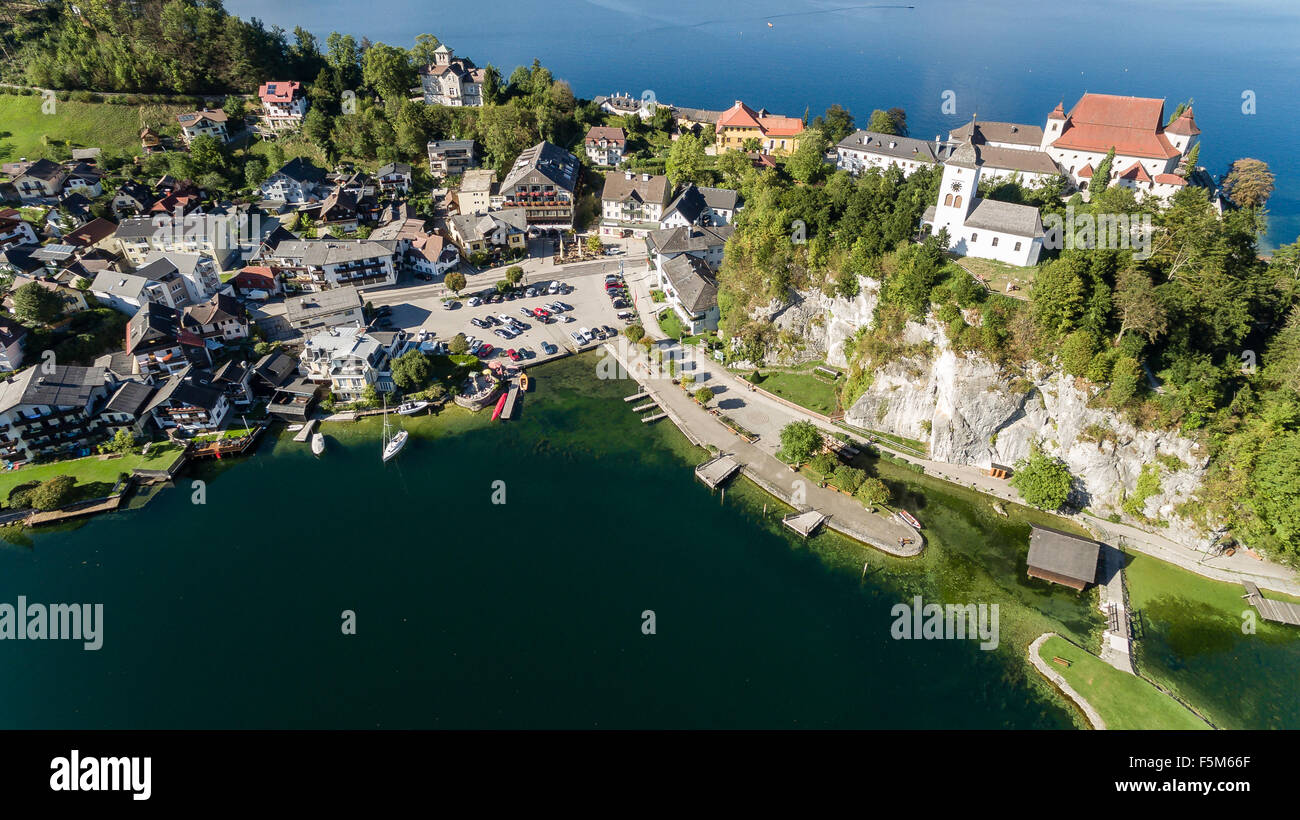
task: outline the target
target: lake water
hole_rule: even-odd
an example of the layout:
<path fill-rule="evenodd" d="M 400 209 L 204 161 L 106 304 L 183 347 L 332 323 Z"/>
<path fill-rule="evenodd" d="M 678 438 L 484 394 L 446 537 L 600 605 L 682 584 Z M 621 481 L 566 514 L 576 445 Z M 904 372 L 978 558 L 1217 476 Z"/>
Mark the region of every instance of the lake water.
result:
<path fill-rule="evenodd" d="M 514 66 L 540 59 L 581 96 L 652 90 L 660 101 L 721 110 L 737 99 L 787 115 L 819 114 L 836 101 L 850 109 L 863 126 L 872 108 L 905 107 L 912 135 L 929 139 L 969 120 L 971 116 L 1041 125 L 1054 105 L 1063 99 L 1067 108 L 1085 91 L 1165 98 L 1167 110 L 1190 97 L 1203 133 L 1200 162 L 1218 174 L 1235 158 L 1250 156 L 1267 161 L 1277 176 L 1269 238 L 1271 244 L 1294 242 L 1300 233 L 1300 168 L 1292 112 L 1300 81 L 1300 5 L 1292 0 L 1268 0 L 1247 4 L 1206 0 L 1026 4 L 1023 0 L 936 0 L 911 6 L 858 4 L 841 0 L 755 0 L 741 3 L 610 0 L 554 2 L 499 0 L 486 6 L 407 0 L 372 0 L 360 16 L 355 4 L 309 0 L 226 0 L 228 11 L 290 29 L 300 24 L 322 37 L 334 29 L 409 48 L 418 33 L 430 32 L 478 64 L 495 63 L 507 76 Z M 955 94 L 955 114 L 940 110 L 946 90 Z M 1254 99 L 1254 114 L 1243 112 L 1243 93 Z"/>

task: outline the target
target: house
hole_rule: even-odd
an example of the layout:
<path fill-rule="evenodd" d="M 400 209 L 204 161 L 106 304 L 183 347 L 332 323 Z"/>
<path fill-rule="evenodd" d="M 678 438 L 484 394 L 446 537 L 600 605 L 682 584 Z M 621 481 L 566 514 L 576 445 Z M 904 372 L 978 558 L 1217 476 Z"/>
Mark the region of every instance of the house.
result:
<path fill-rule="evenodd" d="M 460 257 L 456 247 L 437 234 L 429 234 L 411 242 L 406 257 L 410 269 L 417 275 L 424 274 L 440 281 L 447 272 L 455 269 L 459 263 Z"/>
<path fill-rule="evenodd" d="M 9 318 L 0 316 L 0 371 L 12 371 L 17 369 L 22 365 L 24 354 L 24 345 L 27 334 L 27 329 L 16 321 Z"/>
<path fill-rule="evenodd" d="M 249 337 L 249 323 L 246 311 L 236 298 L 225 294 L 215 294 L 204 302 L 184 308 L 182 320 L 184 327 L 206 341 L 214 340 L 223 343 L 243 339 Z"/>
<path fill-rule="evenodd" d="M 158 152 L 164 150 L 164 148 L 161 137 L 155 130 L 150 127 L 145 127 L 140 130 L 139 135 L 142 150 L 146 155 Z"/>
<path fill-rule="evenodd" d="M 140 309 L 127 324 L 125 352 L 133 359 L 131 366 L 132 374 L 149 378 L 168 375 L 180 372 L 194 362 L 204 365 L 211 364 L 203 339 L 186 327 L 182 311 L 149 301 Z"/>
<path fill-rule="evenodd" d="M 969 142 L 960 145 L 946 161 L 936 205 L 926 209 L 922 222 L 935 233 L 946 230 L 949 249 L 961 255 L 992 259 L 1019 266 L 1031 266 L 1037 263 L 1044 241 L 1043 225 L 1037 208 L 978 197 L 982 149 Z"/>
<path fill-rule="evenodd" d="M 182 304 L 196 304 L 209 298 L 221 288 L 221 282 L 214 262 L 211 258 L 197 254 L 153 251 L 145 255 L 142 267 L 136 272 L 142 274 L 152 266 L 160 266 L 169 267 L 177 272 L 184 283 L 186 298 Z"/>
<path fill-rule="evenodd" d="M 1096 583 L 1101 545 L 1093 540 L 1041 526 L 1031 526 L 1030 544 L 1027 562 L 1028 576 L 1067 586 L 1081 591 L 1089 584 Z"/>
<path fill-rule="evenodd" d="M 576 196 L 578 191 L 580 166 L 576 156 L 548 142 L 544 141 L 522 152 L 500 186 L 500 193 L 504 200 L 504 208 L 524 208 L 529 227 L 553 233 L 572 229 Z"/>
<path fill-rule="evenodd" d="M 38 244 L 38 239 L 35 232 L 30 224 L 22 219 L 16 217 L 0 217 L 0 250 L 6 250 L 10 248 L 27 245 L 34 246 Z"/>
<path fill-rule="evenodd" d="M 799 137 L 804 130 L 803 121 L 797 118 L 771 115 L 764 109 L 756 111 L 737 99 L 732 107 L 723 112 L 718 119 L 716 129 L 716 148 L 720 152 L 732 149 L 739 150 L 753 150 L 751 140 L 756 140 L 758 150 L 773 154 L 786 155 L 793 154 L 798 145 Z"/>
<path fill-rule="evenodd" d="M 498 192 L 496 171 L 489 169 L 466 170 L 462 176 L 459 189 L 452 194 L 459 214 L 482 214 L 501 206 L 505 200 Z"/>
<path fill-rule="evenodd" d="M 184 144 L 188 147 L 197 136 L 211 136 L 223 145 L 229 141 L 227 126 L 228 117 L 224 110 L 218 109 L 212 110 L 205 109 L 198 111 L 185 113 L 177 116 L 177 120 L 181 126 L 182 137 Z"/>
<path fill-rule="evenodd" d="M 97 413 L 109 395 L 110 383 L 103 368 L 58 365 L 51 367 L 31 367 L 0 383 L 0 445 L 0 461 L 9 466 L 37 459 L 41 460 L 90 454 L 91 448 L 106 436 Z"/>
<path fill-rule="evenodd" d="M 285 318 L 290 327 L 306 336 L 320 330 L 345 326 L 365 326 L 362 296 L 357 288 L 339 288 L 332 290 L 305 294 L 285 299 Z"/>
<path fill-rule="evenodd" d="M 93 199 L 103 194 L 102 181 L 102 175 L 93 165 L 82 162 L 74 162 L 64 167 L 66 173 L 60 193 L 61 196 L 69 196 L 75 193 L 80 193 L 87 197 Z"/>
<path fill-rule="evenodd" d="M 68 178 L 68 172 L 63 166 L 48 159 L 43 158 L 31 163 L 20 173 L 14 175 L 13 184 L 17 191 L 20 199 L 24 201 L 36 201 L 46 199 L 56 199 L 62 194 Z"/>
<path fill-rule="evenodd" d="M 279 277 L 271 267 L 265 266 L 246 266 L 231 279 L 230 283 L 238 294 L 252 298 L 256 298 L 255 294 L 261 293 L 267 296 L 278 294 L 282 292 Z"/>
<path fill-rule="evenodd" d="M 252 386 L 253 370 L 246 362 L 230 359 L 213 370 L 208 381 L 209 385 L 222 391 L 233 406 L 245 412 L 252 403 L 254 398 Z"/>
<path fill-rule="evenodd" d="M 57 209 L 51 210 L 47 215 L 47 224 L 54 223 L 60 233 L 73 230 L 91 221 L 95 218 L 91 207 L 92 203 L 86 196 L 79 192 L 74 192 L 64 196 L 58 203 Z"/>
<path fill-rule="evenodd" d="M 626 148 L 626 135 L 623 129 L 616 127 L 594 126 L 588 132 L 584 140 L 585 151 L 588 157 L 594 164 L 608 166 L 616 166 L 622 161 Z"/>
<path fill-rule="evenodd" d="M 942 164 L 950 151 L 949 145 L 936 138 L 934 142 L 863 130 L 859 130 L 840 141 L 836 147 L 836 168 L 848 171 L 856 176 L 871 168 L 884 170 L 890 167 L 898 167 L 906 176 L 923 167 L 934 167 Z"/>
<path fill-rule="evenodd" d="M 706 262 L 701 258 L 687 254 L 681 254 L 665 261 L 657 271 L 658 286 L 664 293 L 668 302 L 691 334 L 717 330 L 720 316 L 717 298 L 717 283 Z"/>
<path fill-rule="evenodd" d="M 272 351 L 259 359 L 251 368 L 252 376 L 250 384 L 256 396 L 269 396 L 293 379 L 298 370 L 298 362 L 290 356 L 280 351 Z"/>
<path fill-rule="evenodd" d="M 381 167 L 376 173 L 379 186 L 382 192 L 390 194 L 397 193 L 406 193 L 411 189 L 413 181 L 413 171 L 412 166 L 406 163 L 394 162 Z"/>
<path fill-rule="evenodd" d="M 320 207 L 317 220 L 319 226 L 327 230 L 336 229 L 344 233 L 355 232 L 359 224 L 358 205 L 358 199 L 356 195 L 341 188 L 337 188 L 329 194 Z"/>
<path fill-rule="evenodd" d="M 273 133 L 294 129 L 300 126 L 307 110 L 308 104 L 306 96 L 299 82 L 278 82 L 265 83 L 259 87 L 258 95 L 263 109 L 263 121 Z"/>
<path fill-rule="evenodd" d="M 1112 147 L 1116 152 L 1111 167 L 1112 179 L 1105 181 L 1108 185 L 1116 181 L 1144 195 L 1169 196 L 1186 185 L 1188 181 L 1178 173 L 1201 135 L 1190 106 L 1173 122 L 1165 126 L 1164 100 L 1160 99 L 1089 93 L 1082 96 L 1067 115 L 1061 102 L 1049 115 L 1041 135 L 1040 149 L 1050 155 L 1083 191 L 1096 182 L 1091 177 Z"/>
<path fill-rule="evenodd" d="M 277 243 L 274 247 L 265 246 L 260 254 L 260 261 L 301 286 L 319 290 L 350 286 L 393 285 L 397 280 L 397 241 L 321 239 L 317 240 L 288 240 Z"/>
<path fill-rule="evenodd" d="M 688 182 L 664 211 L 658 227 L 662 229 L 694 225 L 705 226 L 723 226 L 732 222 L 740 205 L 738 192 L 733 190 L 700 186 Z"/>
<path fill-rule="evenodd" d="M 100 271 L 95 277 L 90 287 L 91 291 L 101 303 L 130 316 L 135 316 L 144 305 L 154 303 L 173 308 L 189 304 L 188 291 L 178 269 L 164 260 L 159 260 L 132 273 L 108 269 Z"/>
<path fill-rule="evenodd" d="M 64 235 L 63 242 L 79 249 L 79 252 L 84 252 L 92 248 L 107 248 L 118 227 L 114 222 L 101 218 L 95 218 L 76 229 Z"/>
<path fill-rule="evenodd" d="M 461 255 L 468 258 L 475 254 L 484 253 L 495 256 L 505 249 L 521 250 L 527 247 L 527 214 L 523 208 L 508 208 L 481 214 L 461 214 L 450 217 L 447 221 L 448 231 Z"/>
<path fill-rule="evenodd" d="M 719 227 L 699 226 L 678 227 L 649 232 L 646 236 L 647 251 L 656 269 L 660 269 L 666 261 L 681 255 L 687 255 L 700 258 L 712 269 L 716 270 L 722 261 L 726 242 L 734 232 L 734 226 L 728 225 Z"/>
<path fill-rule="evenodd" d="M 296 157 L 271 174 L 260 186 L 260 195 L 267 200 L 292 204 L 301 204 L 320 201 L 321 187 L 325 180 L 325 172 L 303 157 Z"/>
<path fill-rule="evenodd" d="M 144 437 L 145 430 L 152 418 L 147 409 L 157 390 L 153 385 L 134 380 L 127 380 L 119 383 L 114 387 L 107 402 L 99 412 L 98 419 L 104 430 L 105 437 L 110 438 L 121 429 L 126 429 L 138 438 Z"/>
<path fill-rule="evenodd" d="M 141 183 L 133 181 L 126 181 L 118 188 L 113 197 L 111 208 L 115 219 L 121 220 L 126 217 L 143 215 L 150 212 L 157 199 L 149 187 Z"/>
<path fill-rule="evenodd" d="M 391 338 L 385 344 L 377 334 L 369 334 L 362 328 L 335 328 L 317 333 L 307 341 L 300 359 L 301 366 L 309 380 L 330 385 L 331 391 L 338 400 L 347 402 L 359 400 L 366 388 L 372 385 L 379 391 L 390 392 L 395 388 L 391 380 L 390 362 L 405 344 L 405 333 L 385 334 Z"/>
<path fill-rule="evenodd" d="M 643 237 L 650 231 L 658 229 L 663 215 L 671 200 L 672 187 L 666 176 L 612 171 L 606 174 L 602 195 L 602 218 L 600 226 L 600 235 L 622 237 L 628 236 Z"/>
<path fill-rule="evenodd" d="M 170 375 L 146 405 L 146 409 L 158 426 L 165 431 L 176 431 L 189 436 L 219 429 L 231 408 L 231 402 L 223 391 L 202 374 L 191 367 L 186 367 L 180 371 Z"/>
<path fill-rule="evenodd" d="M 608 96 L 597 96 L 592 100 L 602 111 L 619 116 L 629 116 L 634 115 L 639 117 L 643 120 L 648 119 L 652 116 L 651 106 L 648 101 L 641 98 L 637 98 L 625 93 L 621 94 L 616 93 Z"/>
<path fill-rule="evenodd" d="M 32 258 L 38 246 L 32 245 L 21 245 L 0 250 L 0 273 L 16 276 L 23 274 L 36 274 L 46 269 L 44 264 L 40 259 Z"/>
<path fill-rule="evenodd" d="M 427 148 L 430 170 L 435 177 L 459 176 L 479 164 L 475 153 L 475 142 L 471 140 L 445 140 L 441 141 L 429 141 Z"/>
<path fill-rule="evenodd" d="M 10 291 L 4 296 L 3 303 L 5 309 L 12 312 L 14 308 L 14 296 L 18 290 L 27 285 L 34 285 L 52 293 L 57 297 L 59 313 L 63 315 L 73 314 L 88 309 L 88 304 L 83 293 L 79 290 L 49 278 L 43 277 L 16 276 L 10 284 Z"/>
<path fill-rule="evenodd" d="M 455 58 L 452 50 L 444 44 L 435 49 L 433 64 L 425 66 L 419 71 L 425 105 L 460 106 L 482 106 L 482 86 L 484 79 L 484 70 L 476 67 L 473 62 L 465 58 Z"/>
<path fill-rule="evenodd" d="M 202 256 L 214 267 L 213 275 L 234 269 L 240 265 L 247 247 L 260 242 L 262 230 L 271 227 L 263 223 L 259 217 L 238 213 L 222 214 L 194 214 L 178 219 L 166 214 L 125 219 L 118 226 L 108 247 L 124 256 L 135 267 L 146 265 L 160 254 Z M 206 298 L 206 292 L 196 298 Z"/>

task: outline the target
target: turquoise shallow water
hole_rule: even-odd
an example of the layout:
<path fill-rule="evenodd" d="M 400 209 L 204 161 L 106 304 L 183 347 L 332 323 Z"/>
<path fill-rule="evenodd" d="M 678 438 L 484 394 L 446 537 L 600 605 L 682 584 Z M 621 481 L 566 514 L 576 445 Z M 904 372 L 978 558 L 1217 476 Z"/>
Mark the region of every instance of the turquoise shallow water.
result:
<path fill-rule="evenodd" d="M 413 440 L 395 462 L 381 466 L 373 424 L 328 428 L 329 451 L 319 460 L 287 438 L 267 441 L 256 457 L 207 469 L 207 504 L 193 505 L 189 480 L 156 496 L 144 509 L 95 519 L 71 531 L 37 533 L 31 545 L 0 548 L 0 600 L 104 603 L 104 649 L 87 653 L 71 642 L 0 642 L 0 727 L 1066 727 L 1074 718 L 1023 664 L 1023 645 L 1046 625 L 1085 640 L 1095 617 L 1086 598 L 1028 585 L 1016 564 L 1027 526 L 989 516 L 961 498 L 917 508 L 940 547 L 918 561 L 899 562 L 827 534 L 805 543 L 780 531 L 777 506 L 756 488 L 734 483 L 724 500 L 692 479 L 689 468 L 702 456 L 670 425 L 643 426 L 620 399 L 628 385 L 591 379 L 593 359 L 587 356 L 542 368 L 519 421 L 503 424 L 451 410 L 439 419 L 408 420 Z M 937 602 L 1001 602 L 1001 648 L 984 653 L 972 641 L 898 641 L 890 638 L 891 607 L 918 594 Z M 342 611 L 356 612 L 357 635 L 341 635 Z M 641 634 L 644 610 L 656 615 L 656 635 Z M 505 481 L 506 504 L 492 504 L 494 481 Z"/>

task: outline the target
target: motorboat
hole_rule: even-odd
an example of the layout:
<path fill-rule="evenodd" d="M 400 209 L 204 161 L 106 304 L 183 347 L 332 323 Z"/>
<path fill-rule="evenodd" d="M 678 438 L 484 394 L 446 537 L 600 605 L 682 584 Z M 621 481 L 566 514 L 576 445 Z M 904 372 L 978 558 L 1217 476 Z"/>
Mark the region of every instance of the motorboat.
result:
<path fill-rule="evenodd" d="M 324 452 L 325 448 L 325 438 L 321 433 L 317 432 L 312 434 L 311 441 L 311 449 L 313 453 L 318 456 Z"/>
<path fill-rule="evenodd" d="M 403 403 L 396 408 L 398 414 L 408 416 L 413 415 L 429 406 L 429 402 L 425 401 L 413 401 Z"/>

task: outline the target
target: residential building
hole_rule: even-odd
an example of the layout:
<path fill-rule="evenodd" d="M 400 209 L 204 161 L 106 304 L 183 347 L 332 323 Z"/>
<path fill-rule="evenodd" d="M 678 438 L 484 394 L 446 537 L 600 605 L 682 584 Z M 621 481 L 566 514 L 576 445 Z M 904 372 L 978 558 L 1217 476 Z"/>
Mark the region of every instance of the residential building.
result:
<path fill-rule="evenodd" d="M 231 402 L 223 390 L 212 384 L 210 378 L 189 366 L 169 376 L 147 404 L 146 408 L 159 428 L 191 436 L 219 429 L 231 408 Z"/>
<path fill-rule="evenodd" d="M 203 110 L 181 114 L 177 116 L 177 120 L 181 126 L 182 138 L 185 145 L 189 146 L 196 137 L 203 136 L 209 136 L 224 144 L 229 141 L 229 134 L 227 128 L 228 117 L 224 110 L 218 109 L 213 110 L 203 109 Z"/>
<path fill-rule="evenodd" d="M 117 382 L 115 387 L 111 387 L 110 397 L 98 414 L 98 419 L 103 428 L 105 438 L 112 438 L 120 429 L 126 429 L 139 439 L 143 437 L 147 426 L 152 420 L 152 416 L 148 411 L 149 404 L 158 390 L 153 385 L 134 380 Z"/>
<path fill-rule="evenodd" d="M 12 466 L 32 460 L 89 455 L 92 447 L 106 436 L 98 415 L 110 392 L 110 382 L 103 368 L 59 365 L 52 367 L 31 367 L 0 383 L 0 445 L 0 462 Z"/>
<path fill-rule="evenodd" d="M 458 266 L 460 258 L 457 248 L 438 234 L 429 234 L 411 242 L 406 257 L 410 269 L 417 274 L 424 274 L 440 280 L 450 271 Z"/>
<path fill-rule="evenodd" d="M 111 245 L 118 226 L 109 220 L 101 218 L 95 218 L 71 231 L 67 232 L 62 239 L 63 243 L 77 248 L 79 254 L 84 253 L 93 248 L 108 249 Z"/>
<path fill-rule="evenodd" d="M 411 189 L 413 181 L 413 171 L 412 166 L 406 163 L 396 162 L 381 167 L 376 173 L 377 180 L 381 191 L 388 194 L 401 193 L 406 193 Z"/>
<path fill-rule="evenodd" d="M 626 147 L 626 135 L 623 129 L 616 127 L 594 126 L 588 132 L 584 140 L 585 151 L 589 159 L 597 165 L 616 166 L 622 161 Z"/>
<path fill-rule="evenodd" d="M 188 293 L 183 280 L 175 267 L 161 260 L 132 273 L 109 269 L 101 271 L 94 277 L 90 290 L 101 303 L 130 316 L 134 316 L 146 304 L 155 303 L 172 308 L 188 304 Z"/>
<path fill-rule="evenodd" d="M 260 187 L 261 196 L 267 200 L 292 204 L 302 204 L 320 201 L 326 174 L 324 170 L 317 167 L 305 158 L 297 157 L 287 162 L 268 177 Z"/>
<path fill-rule="evenodd" d="M 478 166 L 478 161 L 475 152 L 475 142 L 471 140 L 445 140 L 441 141 L 430 141 L 427 146 L 430 171 L 436 177 L 460 176 L 468 170 Z"/>
<path fill-rule="evenodd" d="M 90 199 L 103 195 L 102 180 L 102 174 L 92 165 L 82 162 L 73 162 L 65 166 L 66 174 L 60 194 L 65 197 L 75 193 L 79 193 Z"/>
<path fill-rule="evenodd" d="M 734 226 L 728 225 L 719 227 L 697 226 L 678 227 L 649 232 L 646 237 L 647 252 L 654 264 L 656 270 L 661 269 L 666 261 L 680 255 L 688 255 L 700 258 L 712 269 L 716 270 L 722 261 L 726 242 L 734 232 Z"/>
<path fill-rule="evenodd" d="M 605 112 L 619 116 L 636 115 L 643 120 L 648 119 L 652 116 L 652 107 L 647 99 L 632 96 L 626 93 L 617 93 L 607 96 L 596 96 L 592 101 Z"/>
<path fill-rule="evenodd" d="M 5 317 L 0 317 L 0 371 L 13 371 L 21 366 L 24 358 L 24 344 L 28 330 L 16 321 Z"/>
<path fill-rule="evenodd" d="M 664 211 L 658 227 L 662 229 L 695 225 L 710 227 L 722 226 L 732 223 L 740 207 L 739 194 L 733 190 L 708 187 L 687 183 Z"/>
<path fill-rule="evenodd" d="M 554 232 L 570 230 L 573 226 L 574 206 L 578 190 L 580 165 L 576 156 L 544 140 L 521 153 L 499 188 L 506 208 L 524 208 L 529 227 Z"/>
<path fill-rule="evenodd" d="M 20 218 L 16 217 L 0 217 L 0 251 L 13 247 L 28 245 L 33 246 L 39 244 L 36 234 L 30 223 Z"/>
<path fill-rule="evenodd" d="M 353 286 L 392 285 L 397 282 L 397 241 L 320 239 L 316 240 L 288 240 L 264 247 L 260 255 L 260 261 L 283 275 L 286 279 L 316 290 Z"/>
<path fill-rule="evenodd" d="M 14 175 L 13 183 L 22 201 L 36 201 L 46 199 L 57 199 L 63 192 L 68 176 L 68 171 L 58 163 L 43 158 L 30 163 L 23 171 Z"/>
<path fill-rule="evenodd" d="M 196 304 L 207 300 L 222 287 L 215 263 L 211 258 L 197 254 L 153 251 L 144 256 L 142 267 L 136 272 L 154 278 L 152 274 L 143 273 L 152 266 L 164 266 L 159 270 L 174 269 L 181 278 L 185 288 L 185 300 L 176 307 L 186 304 Z"/>
<path fill-rule="evenodd" d="M 214 274 L 235 269 L 239 266 L 247 249 L 260 243 L 263 230 L 272 227 L 257 216 L 242 213 L 210 214 L 194 213 L 179 219 L 168 214 L 124 219 L 118 226 L 111 241 L 103 244 L 124 256 L 135 268 L 147 264 L 161 254 L 199 256 L 208 260 L 215 268 Z M 205 293 L 198 298 L 207 298 Z"/>
<path fill-rule="evenodd" d="M 390 393 L 394 388 L 391 380 L 390 359 L 397 355 L 405 340 L 403 333 L 389 334 L 391 341 L 386 345 L 374 334 L 369 334 L 362 328 L 335 328 L 315 334 L 307 341 L 300 359 L 301 366 L 310 380 L 330 386 L 331 391 L 338 400 L 348 402 L 359 400 L 367 386 L 374 385 L 377 390 Z"/>
<path fill-rule="evenodd" d="M 281 284 L 278 276 L 270 266 L 246 266 L 229 281 L 239 295 L 251 297 L 260 292 L 268 297 L 282 292 Z"/>
<path fill-rule="evenodd" d="M 115 219 L 121 220 L 127 217 L 143 215 L 150 212 L 157 198 L 148 186 L 134 181 L 127 181 L 120 186 L 114 195 L 111 206 Z"/>
<path fill-rule="evenodd" d="M 1043 246 L 1044 232 L 1037 208 L 978 197 L 982 148 L 967 142 L 961 144 L 946 161 L 940 186 L 938 203 L 926 210 L 922 222 L 934 232 L 947 231 L 949 249 L 961 255 L 992 259 L 1020 266 L 1035 265 Z"/>
<path fill-rule="evenodd" d="M 285 320 L 292 329 L 304 335 L 308 335 L 321 330 L 346 326 L 365 326 L 362 296 L 357 288 L 339 288 L 332 290 L 305 294 L 285 299 Z"/>
<path fill-rule="evenodd" d="M 659 229 L 661 220 L 671 200 L 672 187 L 666 176 L 612 171 L 606 174 L 602 195 L 602 218 L 599 231 L 601 235 L 620 237 L 634 236 L 643 238 L 649 231 Z"/>
<path fill-rule="evenodd" d="M 181 310 L 150 302 L 140 308 L 127 325 L 125 352 L 132 358 L 132 374 L 150 378 L 178 373 L 195 362 L 205 366 L 211 363 L 204 340 L 185 325 Z"/>
<path fill-rule="evenodd" d="M 871 168 L 884 170 L 890 167 L 898 167 L 906 176 L 923 167 L 935 167 L 942 164 L 950 151 L 949 145 L 936 138 L 934 142 L 906 137 L 863 130 L 859 130 L 840 141 L 836 147 L 836 168 L 858 175 Z"/>
<path fill-rule="evenodd" d="M 204 302 L 186 307 L 183 311 L 183 327 L 206 341 L 226 343 L 249 337 L 249 323 L 246 312 L 238 300 L 232 296 L 224 294 L 215 294 Z"/>
<path fill-rule="evenodd" d="M 263 109 L 263 122 L 274 132 L 294 129 L 300 126 L 307 110 L 308 104 L 306 96 L 299 82 L 271 82 L 261 85 L 258 93 Z"/>
<path fill-rule="evenodd" d="M 463 215 L 472 214 L 481 214 L 502 206 L 504 198 L 498 191 L 496 171 L 489 169 L 466 170 L 462 176 L 460 187 L 453 195 L 458 212 Z"/>
<path fill-rule="evenodd" d="M 456 58 L 452 50 L 444 44 L 435 49 L 434 63 L 419 69 L 425 104 L 452 106 L 479 106 L 483 105 L 482 92 L 484 70 L 476 67 L 473 62 L 465 58 Z"/>
<path fill-rule="evenodd" d="M 730 150 L 753 150 L 745 145 L 751 140 L 757 140 L 758 150 L 772 154 L 785 155 L 793 154 L 798 145 L 799 137 L 804 130 L 803 122 L 799 118 L 770 115 L 764 108 L 756 111 L 737 99 L 733 106 L 719 116 L 716 129 L 716 147 L 719 152 Z"/>
<path fill-rule="evenodd" d="M 668 303 L 679 317 L 689 333 L 696 334 L 707 331 L 717 330 L 719 318 L 716 281 L 706 262 L 701 258 L 687 254 L 681 254 L 665 261 L 657 271 L 658 287 L 664 292 Z"/>
<path fill-rule="evenodd" d="M 504 249 L 523 250 L 527 244 L 527 214 L 523 208 L 509 208 L 481 214 L 461 214 L 450 217 L 447 221 L 449 235 L 462 256 L 467 257 L 480 253 L 497 255 Z"/>

